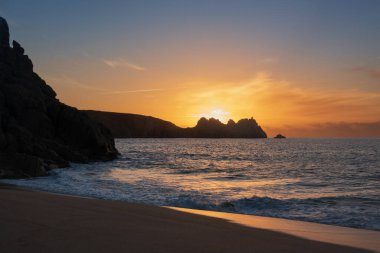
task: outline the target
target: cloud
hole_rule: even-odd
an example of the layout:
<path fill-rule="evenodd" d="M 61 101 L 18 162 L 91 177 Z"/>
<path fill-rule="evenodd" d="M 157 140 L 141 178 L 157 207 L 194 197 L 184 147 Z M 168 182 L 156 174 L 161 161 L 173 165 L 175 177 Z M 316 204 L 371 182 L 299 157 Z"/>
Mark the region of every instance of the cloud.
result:
<path fill-rule="evenodd" d="M 103 93 L 108 95 L 111 94 L 121 94 L 134 93 L 138 93 L 155 92 L 164 90 L 162 89 L 141 89 L 139 90 L 129 90 L 113 91 L 109 90 L 109 91 L 105 93 Z"/>
<path fill-rule="evenodd" d="M 263 61 L 263 63 L 267 64 L 274 65 L 279 63 L 279 59 L 277 58 L 267 57 L 269 58 L 265 58 Z"/>
<path fill-rule="evenodd" d="M 112 68 L 124 67 L 137 71 L 146 71 L 146 68 L 143 67 L 136 64 L 133 64 L 129 62 L 124 59 L 119 58 L 117 59 L 103 59 L 103 62 L 108 66 Z"/>
<path fill-rule="evenodd" d="M 375 69 L 371 70 L 369 74 L 370 74 L 370 76 L 374 77 L 372 78 L 380 79 L 380 67 L 379 69 Z"/>
<path fill-rule="evenodd" d="M 279 133 L 281 133 L 289 137 L 324 137 L 328 138 L 335 137 L 341 138 L 348 137 L 380 137 L 380 121 L 374 122 L 335 122 L 317 123 L 311 124 L 304 126 L 289 126 L 289 125 L 281 127 L 263 127 L 269 136 L 274 136 Z"/>
<path fill-rule="evenodd" d="M 162 91 L 163 89 L 156 88 L 154 89 L 149 89 L 127 90 L 116 90 L 100 88 L 94 87 L 83 83 L 66 75 L 57 76 L 53 76 L 45 75 L 45 79 L 50 83 L 54 83 L 66 86 L 74 86 L 83 89 L 91 90 L 96 91 L 104 95 L 114 95 L 121 94 L 136 93 L 140 93 L 153 92 Z"/>
<path fill-rule="evenodd" d="M 380 81 L 380 68 L 376 68 L 360 67 L 354 67 L 356 68 L 352 68 L 351 71 L 356 72 L 364 73 L 365 74 L 370 77 L 375 79 L 379 79 Z"/>
<path fill-rule="evenodd" d="M 198 85 L 186 90 L 178 96 L 178 102 L 182 108 L 191 108 L 187 114 L 201 113 L 211 108 L 219 108 L 230 112 L 235 119 L 242 117 L 254 117 L 262 124 L 274 126 L 279 126 L 285 123 L 291 123 L 295 125 L 304 125 L 319 122 L 336 122 L 340 121 L 351 122 L 367 122 L 380 119 L 380 92 L 371 92 L 354 89 L 347 89 L 319 87 L 312 87 L 305 85 L 297 85 L 287 81 L 274 79 L 270 73 L 264 72 L 259 72 L 252 78 L 244 81 L 218 84 L 200 83 Z"/>
<path fill-rule="evenodd" d="M 65 85 L 74 86 L 79 88 L 97 91 L 101 92 L 105 92 L 110 91 L 107 89 L 99 88 L 88 85 L 81 82 L 77 80 L 66 75 L 54 76 L 48 75 L 44 75 L 44 77 L 48 82 L 49 83 L 56 83 L 61 85 Z"/>

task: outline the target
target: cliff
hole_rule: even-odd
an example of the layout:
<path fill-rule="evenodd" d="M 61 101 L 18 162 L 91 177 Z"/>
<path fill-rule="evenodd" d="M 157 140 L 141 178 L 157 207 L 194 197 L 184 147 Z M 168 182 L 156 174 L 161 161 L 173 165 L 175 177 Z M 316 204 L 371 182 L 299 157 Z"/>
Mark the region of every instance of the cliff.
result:
<path fill-rule="evenodd" d="M 0 178 L 13 178 L 39 176 L 46 175 L 49 170 L 53 168 L 69 166 L 69 162 L 85 163 L 93 161 L 101 161 L 115 158 L 118 154 L 111 133 L 103 126 L 75 108 L 65 105 L 58 100 L 53 89 L 33 71 L 33 65 L 28 56 L 24 54 L 24 49 L 15 40 L 10 47 L 9 38 L 9 29 L 6 20 L 0 17 Z"/>
<path fill-rule="evenodd" d="M 267 138 L 266 134 L 253 118 L 249 119 L 241 119 L 236 123 L 231 120 L 226 124 L 224 124 L 218 120 L 211 118 L 212 119 L 201 118 L 195 127 L 191 128 L 181 128 L 170 122 L 153 117 L 133 114 L 93 111 L 83 111 L 93 119 L 105 125 L 111 132 L 115 138 Z"/>

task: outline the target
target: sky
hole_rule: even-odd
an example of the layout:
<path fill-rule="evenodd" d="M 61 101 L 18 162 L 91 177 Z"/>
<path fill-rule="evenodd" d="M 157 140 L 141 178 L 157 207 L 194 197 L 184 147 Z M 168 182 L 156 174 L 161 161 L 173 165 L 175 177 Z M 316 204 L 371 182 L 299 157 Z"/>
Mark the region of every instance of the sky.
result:
<path fill-rule="evenodd" d="M 218 0 L 127 1 L 73 0 L 0 0 L 0 16 L 7 18 L 11 31 L 11 38 L 19 41 L 33 61 L 35 70 L 57 93 L 61 101 L 78 108 L 142 114 L 162 118 L 183 127 L 194 126 L 200 117 L 215 117 L 226 123 L 227 119 L 255 118 L 270 137 L 279 133 L 292 137 L 363 137 L 380 136 L 380 1 L 376 0 Z"/>

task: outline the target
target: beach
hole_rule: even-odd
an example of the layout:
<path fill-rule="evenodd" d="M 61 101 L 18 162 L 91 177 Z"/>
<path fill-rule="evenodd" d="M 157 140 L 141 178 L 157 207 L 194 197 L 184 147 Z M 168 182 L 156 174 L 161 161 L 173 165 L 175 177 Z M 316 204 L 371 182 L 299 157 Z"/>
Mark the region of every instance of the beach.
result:
<path fill-rule="evenodd" d="M 380 23 L 380 1 L 363 0 L 299 1 L 252 0 L 220 1 L 209 0 L 195 1 L 90 1 L 21 1 L 1 0 L 0 5 L 0 253 L 84 253 L 88 252 L 175 253 L 299 253 L 360 253 L 380 253 Z"/>
<path fill-rule="evenodd" d="M 376 241 L 380 233 L 375 231 L 347 228 L 271 218 L 263 218 L 247 215 L 241 215 L 218 212 L 179 209 L 130 203 L 126 202 L 75 197 L 36 191 L 3 185 L 0 189 L 0 246 L 1 252 L 154 252 L 372 252 L 379 252 L 379 245 Z M 323 237 L 328 237 L 330 242 L 323 242 Z M 320 235 L 314 237 L 312 233 Z"/>

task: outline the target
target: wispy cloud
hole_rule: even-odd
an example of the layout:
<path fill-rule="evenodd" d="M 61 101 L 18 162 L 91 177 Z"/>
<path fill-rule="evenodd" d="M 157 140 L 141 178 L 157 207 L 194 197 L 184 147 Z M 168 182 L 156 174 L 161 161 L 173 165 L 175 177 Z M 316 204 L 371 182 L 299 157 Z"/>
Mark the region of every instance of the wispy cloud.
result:
<path fill-rule="evenodd" d="M 375 122 L 335 122 L 317 123 L 311 124 L 304 126 L 295 126 L 287 125 L 280 127 L 264 127 L 265 131 L 271 136 L 275 136 L 276 134 L 281 133 L 289 137 L 350 137 L 380 137 L 380 120 Z"/>
<path fill-rule="evenodd" d="M 81 89 L 96 91 L 104 95 L 115 95 L 119 94 L 138 93 L 145 93 L 162 91 L 163 89 L 158 88 L 150 89 L 125 90 L 116 90 L 100 88 L 91 86 L 77 80 L 66 75 L 55 76 L 45 75 L 44 76 L 44 77 L 48 82 L 49 83 L 62 85 L 67 86 L 74 86 Z"/>
<path fill-rule="evenodd" d="M 120 58 L 116 59 L 103 59 L 103 62 L 108 66 L 112 68 L 124 67 L 137 71 L 146 71 L 146 68 L 136 64 L 131 63 L 124 59 Z"/>
<path fill-rule="evenodd" d="M 64 85 L 75 86 L 79 88 L 97 91 L 101 92 L 105 92 L 109 91 L 108 89 L 100 88 L 91 86 L 77 80 L 73 78 L 66 75 L 54 76 L 48 75 L 44 75 L 44 77 L 47 81 L 48 83 Z"/>
<path fill-rule="evenodd" d="M 263 59 L 263 63 L 267 64 L 274 65 L 279 63 L 279 59 L 277 58 L 272 57 L 268 57 L 268 58 Z"/>
<path fill-rule="evenodd" d="M 351 71 L 355 72 L 359 72 L 363 73 L 372 78 L 379 79 L 380 81 L 380 68 L 361 67 L 356 67 L 351 69 Z"/>
<path fill-rule="evenodd" d="M 141 89 L 139 90 L 126 90 L 114 91 L 108 90 L 110 91 L 103 93 L 107 95 L 110 94 L 121 94 L 134 93 L 138 93 L 155 92 L 164 90 L 162 89 Z"/>
<path fill-rule="evenodd" d="M 263 121 L 272 124 L 279 124 L 290 120 L 299 124 L 303 124 L 315 122 L 342 121 L 363 121 L 378 120 L 380 113 L 380 92 L 370 92 L 362 90 L 330 88 L 312 88 L 305 85 L 298 85 L 282 80 L 274 79 L 269 73 L 261 72 L 251 79 L 239 82 L 216 84 L 201 83 L 197 88 L 188 89 L 181 94 L 178 98 L 183 108 L 196 108 L 193 110 L 203 110 L 210 107 L 221 108 L 231 112 L 232 115 L 237 115 L 247 117 L 253 116 Z"/>

